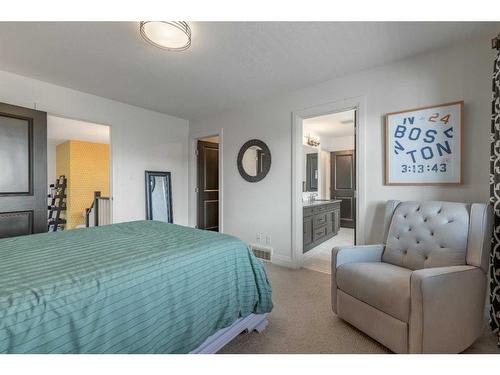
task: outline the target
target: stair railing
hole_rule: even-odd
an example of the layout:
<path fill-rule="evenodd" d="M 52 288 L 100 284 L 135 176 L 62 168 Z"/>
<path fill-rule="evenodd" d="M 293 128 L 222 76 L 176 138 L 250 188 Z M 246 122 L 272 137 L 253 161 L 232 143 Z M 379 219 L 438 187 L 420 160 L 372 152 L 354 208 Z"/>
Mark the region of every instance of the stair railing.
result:
<path fill-rule="evenodd" d="M 86 209 L 85 215 L 86 219 L 86 227 L 106 225 L 111 224 L 110 211 L 110 197 L 102 197 L 100 191 L 96 191 L 94 194 L 94 198 L 90 207 Z"/>

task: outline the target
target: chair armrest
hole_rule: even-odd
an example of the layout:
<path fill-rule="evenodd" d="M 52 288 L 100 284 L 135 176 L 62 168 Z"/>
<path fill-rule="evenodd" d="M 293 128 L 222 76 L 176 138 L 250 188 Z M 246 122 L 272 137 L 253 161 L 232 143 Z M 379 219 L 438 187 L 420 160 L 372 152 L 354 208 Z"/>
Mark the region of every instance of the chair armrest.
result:
<path fill-rule="evenodd" d="M 461 266 L 442 267 L 422 269 L 412 272 L 410 285 L 411 305 L 409 324 L 409 353 L 458 353 L 464 350 L 469 346 L 480 336 L 483 326 L 484 320 L 486 289 L 486 275 L 479 267 L 465 265 Z"/>
<path fill-rule="evenodd" d="M 336 273 L 336 269 L 343 264 L 359 262 L 380 262 L 382 258 L 382 254 L 386 246 L 379 244 L 377 245 L 349 246 L 343 247 L 336 247 L 332 249 L 331 263 L 331 298 L 332 308 L 335 313 L 337 313 L 337 292 Z"/>
<path fill-rule="evenodd" d="M 343 264 L 349 263 L 370 262 L 380 262 L 382 258 L 382 254 L 384 250 L 385 246 L 381 244 L 375 245 L 351 246 L 340 247 L 336 247 L 332 249 L 332 273 L 337 268 Z"/>

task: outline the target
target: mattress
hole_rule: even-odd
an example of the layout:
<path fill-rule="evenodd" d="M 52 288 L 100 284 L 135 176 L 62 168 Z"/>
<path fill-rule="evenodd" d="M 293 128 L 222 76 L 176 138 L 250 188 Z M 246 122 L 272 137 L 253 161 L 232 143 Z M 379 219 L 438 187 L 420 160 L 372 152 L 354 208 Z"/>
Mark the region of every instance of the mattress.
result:
<path fill-rule="evenodd" d="M 188 353 L 217 331 L 250 314 L 263 314 L 272 311 L 271 288 L 262 265 L 242 241 L 232 236 L 154 221 L 139 221 L 91 228 L 10 238 L 0 240 L 0 353 Z"/>

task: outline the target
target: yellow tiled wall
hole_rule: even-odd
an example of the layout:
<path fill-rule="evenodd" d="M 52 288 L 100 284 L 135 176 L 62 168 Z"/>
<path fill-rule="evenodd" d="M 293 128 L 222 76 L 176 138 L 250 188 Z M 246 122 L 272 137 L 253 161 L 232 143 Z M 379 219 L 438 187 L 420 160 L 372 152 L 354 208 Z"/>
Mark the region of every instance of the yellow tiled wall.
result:
<path fill-rule="evenodd" d="M 101 191 L 101 196 L 109 197 L 109 145 L 97 143 L 70 140 L 56 146 L 56 176 L 65 175 L 68 180 L 67 196 L 66 229 L 71 229 L 80 224 L 85 224 L 85 220 L 83 214 L 86 208 L 90 207 L 93 200 L 94 191 Z"/>

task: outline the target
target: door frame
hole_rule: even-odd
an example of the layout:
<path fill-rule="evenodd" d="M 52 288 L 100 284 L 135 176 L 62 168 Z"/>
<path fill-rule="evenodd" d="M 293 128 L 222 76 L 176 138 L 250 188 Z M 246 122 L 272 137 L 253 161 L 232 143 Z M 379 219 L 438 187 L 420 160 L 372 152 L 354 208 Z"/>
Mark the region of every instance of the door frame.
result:
<path fill-rule="evenodd" d="M 48 117 L 56 117 L 64 119 L 89 123 L 91 124 L 105 126 L 109 128 L 109 188 L 109 192 L 110 214 L 111 224 L 115 224 L 114 216 L 114 212 L 113 185 L 114 185 L 113 172 L 114 167 L 113 160 L 113 126 L 110 124 L 103 123 L 85 119 L 83 118 L 77 118 L 59 114 L 51 111 L 47 111 L 47 127 L 48 125 Z M 47 185 L 47 190 L 50 183 L 48 180 Z M 47 139 L 48 142 L 48 136 Z"/>
<path fill-rule="evenodd" d="M 356 245 L 361 245 L 365 243 L 365 222 L 359 218 L 365 217 L 366 205 L 365 193 L 366 191 L 366 172 L 365 168 L 366 148 L 365 131 L 366 121 L 365 117 L 366 99 L 364 95 L 323 104 L 292 112 L 292 187 L 291 195 L 292 199 L 291 204 L 292 214 L 291 227 L 292 263 L 295 268 L 300 268 L 303 263 L 303 213 L 302 190 L 302 158 L 301 153 L 303 141 L 303 120 L 314 117 L 352 110 L 356 111 L 355 122 L 355 128 L 356 190 L 355 195 L 357 200 L 356 213 Z"/>
<path fill-rule="evenodd" d="M 197 223 L 197 194 L 196 190 L 197 180 L 197 166 L 196 153 L 198 140 L 209 137 L 218 136 L 219 138 L 219 157 L 218 161 L 219 167 L 219 203 L 218 207 L 219 211 L 219 233 L 224 233 L 223 218 L 223 169 L 223 130 L 222 128 L 217 132 L 198 132 L 189 136 L 189 180 L 188 184 L 189 188 L 189 209 L 188 218 L 189 226 L 196 227 Z"/>

